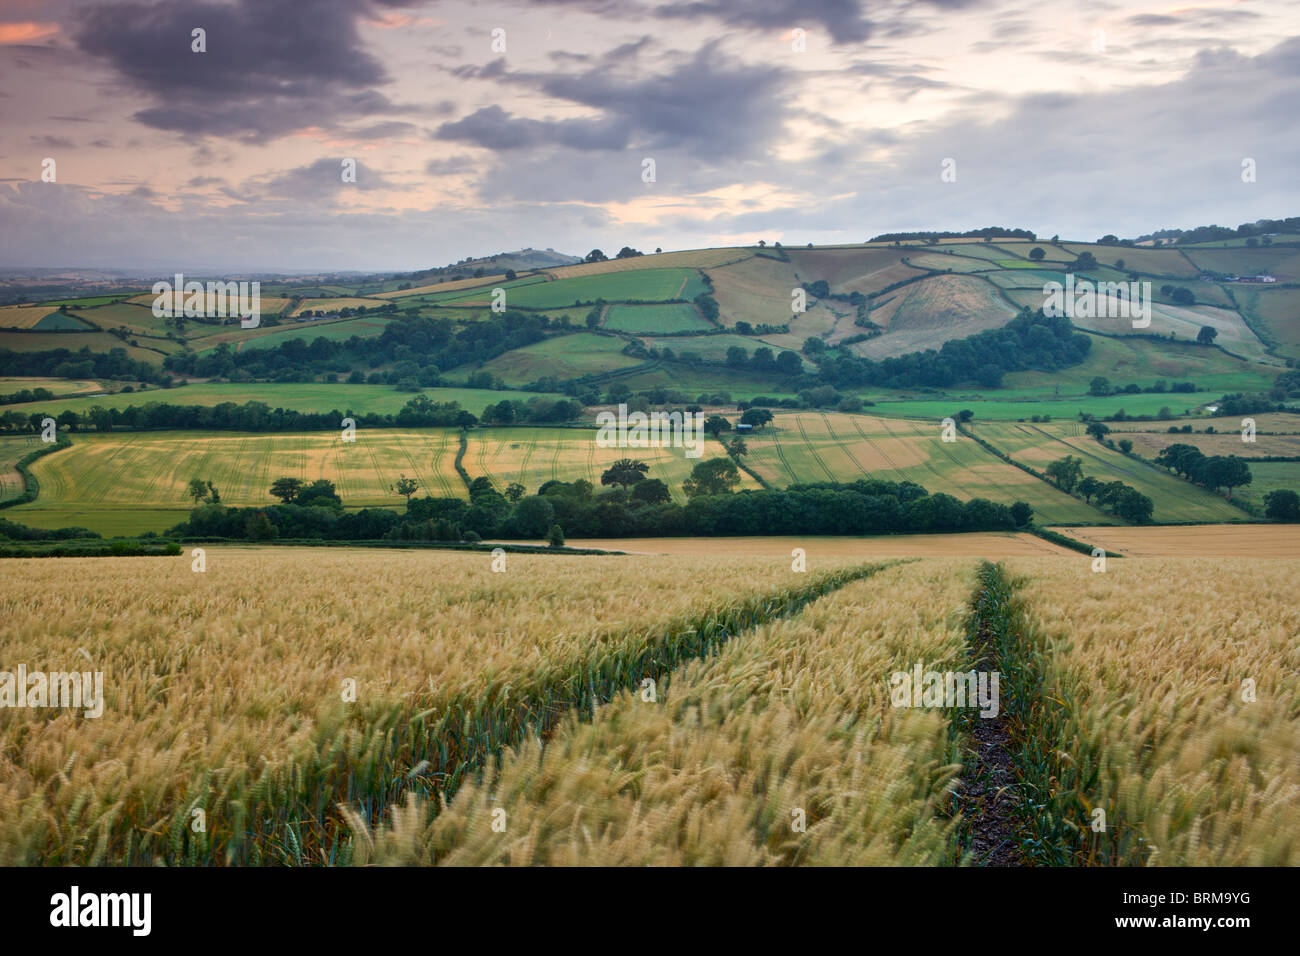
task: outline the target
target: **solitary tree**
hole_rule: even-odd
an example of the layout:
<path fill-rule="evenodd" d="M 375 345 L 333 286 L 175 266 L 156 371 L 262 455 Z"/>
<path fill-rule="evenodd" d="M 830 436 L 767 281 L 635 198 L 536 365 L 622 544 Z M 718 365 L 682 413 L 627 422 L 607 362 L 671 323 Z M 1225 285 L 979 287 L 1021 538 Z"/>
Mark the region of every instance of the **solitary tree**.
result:
<path fill-rule="evenodd" d="M 717 415 L 712 415 L 707 418 L 704 424 L 703 428 L 706 433 L 717 437 L 721 432 L 730 431 L 732 427 L 729 421 L 724 417 Z"/>
<path fill-rule="evenodd" d="M 1030 251 L 1029 256 L 1033 261 L 1038 262 L 1044 259 L 1045 255 L 1045 251 L 1042 248 L 1036 247 Z"/>
<path fill-rule="evenodd" d="M 1202 326 L 1197 335 L 1197 342 L 1204 345 L 1208 345 L 1213 343 L 1218 334 L 1217 329 L 1211 326 Z"/>
<path fill-rule="evenodd" d="M 186 494 L 193 500 L 196 505 L 201 502 L 206 500 L 208 495 L 208 484 L 202 479 L 196 477 L 191 479 L 187 487 Z"/>
<path fill-rule="evenodd" d="M 269 492 L 273 496 L 281 499 L 283 503 L 287 504 L 293 501 L 300 492 L 304 486 L 304 481 L 291 477 L 281 477 L 274 481 Z"/>
<path fill-rule="evenodd" d="M 1082 460 L 1073 456 L 1067 456 L 1049 463 L 1045 468 L 1045 472 L 1052 481 L 1060 488 L 1067 493 L 1073 491 L 1082 474 Z"/>
<path fill-rule="evenodd" d="M 691 498 L 729 493 L 733 487 L 739 484 L 740 478 L 739 472 L 734 462 L 729 458 L 714 458 L 694 465 L 691 476 L 682 484 L 687 496 Z"/>
<path fill-rule="evenodd" d="M 404 496 L 409 507 L 411 497 L 418 489 L 419 485 L 417 480 L 413 478 L 408 478 L 402 475 L 392 487 L 391 490 L 398 495 Z"/>
<path fill-rule="evenodd" d="M 643 461 L 628 459 L 623 459 L 616 462 L 601 475 L 601 485 L 619 485 L 624 488 L 637 483 L 645 479 L 649 466 Z"/>

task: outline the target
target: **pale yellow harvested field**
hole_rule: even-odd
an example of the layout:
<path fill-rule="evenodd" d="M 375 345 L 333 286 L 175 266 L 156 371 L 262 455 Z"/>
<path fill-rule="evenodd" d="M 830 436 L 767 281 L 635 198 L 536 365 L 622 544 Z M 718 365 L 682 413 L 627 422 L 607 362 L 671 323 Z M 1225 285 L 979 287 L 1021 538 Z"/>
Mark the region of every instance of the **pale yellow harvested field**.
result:
<path fill-rule="evenodd" d="M 1126 865 L 1201 866 L 1294 866 L 1300 863 L 1300 626 L 1300 560 L 1220 560 L 1202 557 L 1125 560 L 1096 573 L 1057 561 L 1013 560 L 1010 571 L 1028 577 L 1022 593 L 1034 645 L 1044 648 L 1044 712 L 1059 721 L 1044 744 L 1059 757 L 1057 788 L 1073 816 L 1081 851 L 1095 862 Z M 1104 812 L 1104 837 L 1088 831 L 1096 808 Z M 1088 799 L 1077 808 L 1069 794 L 1081 784 Z"/>
<path fill-rule="evenodd" d="M 569 547 L 621 551 L 626 553 L 729 557 L 742 556 L 765 557 L 790 563 L 793 548 L 804 549 L 810 570 L 821 560 L 851 558 L 866 560 L 900 557 L 956 557 L 998 559 L 1011 556 L 1055 555 L 1070 556 L 1075 554 L 1028 533 L 996 533 L 925 534 L 861 537 L 845 536 L 803 536 L 676 538 L 571 539 L 565 541 Z"/>
<path fill-rule="evenodd" d="M 68 397 L 102 391 L 103 387 L 97 380 L 76 380 L 42 377 L 16 377 L 0 377 L 0 394 L 6 394 L 26 389 L 45 388 L 60 397 Z"/>
<path fill-rule="evenodd" d="M 261 314 L 278 314 L 288 305 L 289 299 L 275 296 L 259 296 L 259 303 Z M 183 311 L 189 298 L 184 292 L 173 292 L 169 295 L 164 293 L 162 306 L 177 312 Z M 203 309 L 206 314 L 215 315 L 223 297 L 213 294 L 208 294 L 205 287 Z M 126 302 L 151 308 L 158 300 L 160 296 L 149 293 L 127 299 Z M 235 295 L 230 295 L 225 298 L 227 315 L 236 314 L 238 302 Z M 94 315 L 94 311 L 89 311 L 90 316 Z"/>
<path fill-rule="evenodd" d="M 1243 417 L 1250 417 L 1255 421 L 1257 432 L 1271 432 L 1281 434 L 1300 434 L 1300 415 L 1288 413 L 1261 413 L 1250 416 L 1218 417 L 1198 417 L 1190 422 L 1184 421 L 1162 423 L 1140 422 L 1113 422 L 1107 424 L 1112 432 L 1141 432 L 1166 430 L 1170 424 L 1192 424 L 1196 431 L 1177 440 L 1201 439 L 1206 427 L 1214 427 L 1219 432 L 1240 437 Z"/>
<path fill-rule="evenodd" d="M 382 299 L 399 299 L 405 297 L 451 291 L 482 286 L 490 287 L 495 281 L 505 278 L 503 273 L 436 283 L 407 289 L 376 293 L 374 297 Z"/>
<path fill-rule="evenodd" d="M 1162 431 L 1146 432 L 1129 432 L 1125 434 L 1134 442 L 1135 450 L 1144 457 L 1153 458 L 1166 448 L 1175 444 L 1188 444 L 1197 448 L 1205 455 L 1236 456 L 1244 458 L 1269 457 L 1300 457 L 1300 434 L 1256 434 L 1251 442 L 1243 441 L 1240 431 L 1223 434 L 1173 434 Z"/>
<path fill-rule="evenodd" d="M 1218 557 L 1293 558 L 1300 557 L 1300 525 L 1215 524 L 1201 525 L 1152 527 L 1063 527 L 1054 529 L 1075 538 L 1132 557 Z"/>
<path fill-rule="evenodd" d="M 297 316 L 306 311 L 320 311 L 331 312 L 346 308 L 355 309 L 361 307 L 373 310 L 386 305 L 386 301 L 375 298 L 340 297 L 336 298 L 321 299 L 317 298 L 303 300 L 292 312 L 290 316 Z"/>
<path fill-rule="evenodd" d="M 14 305 L 10 306 L 0 306 L 0 328 L 9 328 L 28 329 L 33 327 L 45 316 L 58 312 L 57 308 L 46 305 Z"/>

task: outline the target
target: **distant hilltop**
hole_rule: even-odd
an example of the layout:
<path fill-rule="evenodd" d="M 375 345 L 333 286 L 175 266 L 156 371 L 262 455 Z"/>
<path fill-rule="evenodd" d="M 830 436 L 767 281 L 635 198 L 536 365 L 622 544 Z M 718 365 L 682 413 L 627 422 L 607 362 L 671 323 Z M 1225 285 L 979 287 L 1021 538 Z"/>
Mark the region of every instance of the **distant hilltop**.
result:
<path fill-rule="evenodd" d="M 500 253 L 485 257 L 467 258 L 446 266 L 415 272 L 401 278 L 428 280 L 452 280 L 494 274 L 502 274 L 508 270 L 521 271 L 551 268 L 583 262 L 581 257 L 561 253 L 549 248 L 544 250 L 526 248 L 521 250 Z"/>

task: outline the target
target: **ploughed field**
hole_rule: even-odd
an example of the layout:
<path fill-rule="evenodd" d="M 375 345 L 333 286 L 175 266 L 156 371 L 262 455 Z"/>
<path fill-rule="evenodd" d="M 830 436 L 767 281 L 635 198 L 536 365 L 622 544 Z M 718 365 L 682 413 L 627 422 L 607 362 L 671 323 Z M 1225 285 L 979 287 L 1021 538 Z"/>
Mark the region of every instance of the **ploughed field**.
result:
<path fill-rule="evenodd" d="M 6 559 L 0 585 L 0 673 L 102 672 L 102 709 L 12 707 L 13 682 L 0 677 L 0 808 L 0 864 L 347 865 L 370 864 L 980 864 L 967 836 L 983 811 L 963 796 L 977 711 L 937 697 L 897 695 L 898 674 L 999 670 L 998 711 L 1013 716 L 1015 773 L 1027 804 L 1010 838 L 1028 863 L 1077 865 L 1300 864 L 1299 608 L 1294 600 L 1300 559 L 1125 558 L 1097 572 L 1089 555 L 1011 557 L 1000 567 L 969 557 L 869 561 L 822 551 L 809 538 L 804 571 L 785 554 L 584 556 L 282 548 L 208 548 L 199 572 L 193 558 Z M 997 633 L 991 661 L 972 635 Z"/>

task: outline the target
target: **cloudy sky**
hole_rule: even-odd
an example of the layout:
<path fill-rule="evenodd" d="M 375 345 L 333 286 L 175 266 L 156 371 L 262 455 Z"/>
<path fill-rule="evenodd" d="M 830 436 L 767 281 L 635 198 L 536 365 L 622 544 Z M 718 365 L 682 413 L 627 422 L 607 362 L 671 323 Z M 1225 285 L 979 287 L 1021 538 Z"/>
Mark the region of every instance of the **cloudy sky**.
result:
<path fill-rule="evenodd" d="M 91 266 L 123 268 L 408 270 L 528 246 L 582 254 L 593 247 L 690 248 L 757 241 L 845 242 L 897 230 L 1008 225 L 1076 239 L 1300 214 L 1300 5 L 1293 0 L 1221 0 L 1200 4 L 1039 0 L 535 0 L 528 2 L 422 2 L 418 0 L 0 0 L 0 267 Z M 1255 182 L 1242 182 L 1245 159 L 1254 160 Z M 356 161 L 355 183 L 342 181 L 348 159 Z M 194 30 L 203 29 L 206 52 L 194 52 Z"/>

